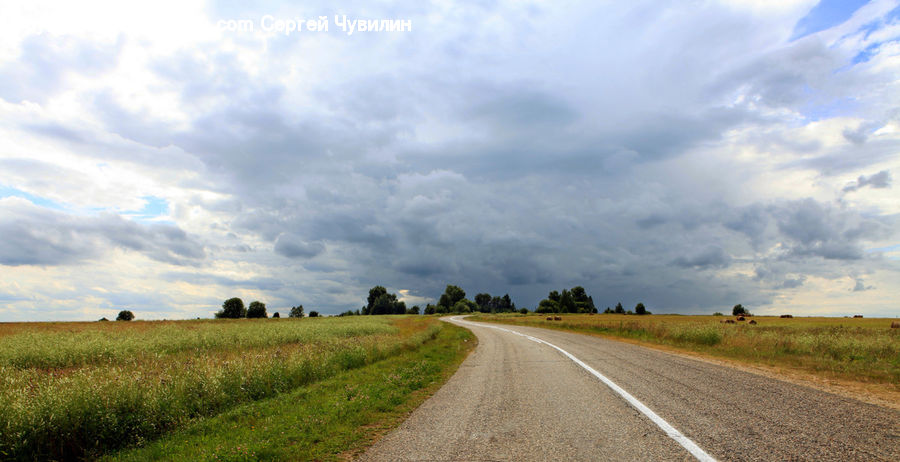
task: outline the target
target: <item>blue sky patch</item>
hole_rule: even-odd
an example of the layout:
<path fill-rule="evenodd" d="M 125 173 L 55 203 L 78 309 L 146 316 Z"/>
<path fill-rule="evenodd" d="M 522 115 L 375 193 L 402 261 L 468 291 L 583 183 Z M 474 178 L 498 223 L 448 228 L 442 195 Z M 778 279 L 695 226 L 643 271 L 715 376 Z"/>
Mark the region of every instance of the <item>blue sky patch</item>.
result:
<path fill-rule="evenodd" d="M 160 222 L 156 218 L 167 215 L 169 212 L 169 204 L 165 199 L 154 196 L 142 196 L 141 198 L 144 202 L 144 206 L 139 210 L 126 211 L 121 213 L 121 215 L 126 216 L 137 221 L 151 221 Z"/>
<path fill-rule="evenodd" d="M 67 208 L 59 203 L 49 199 L 34 195 L 18 189 L 0 184 L 0 198 L 11 197 L 18 197 L 23 198 L 39 206 L 59 210 L 64 210 Z"/>
<path fill-rule="evenodd" d="M 801 111 L 806 118 L 811 121 L 817 121 L 830 118 L 852 115 L 858 106 L 858 102 L 853 98 L 840 98 L 825 103 L 819 104 L 811 102 L 803 107 Z"/>
<path fill-rule="evenodd" d="M 822 0 L 805 16 L 796 23 L 790 40 L 793 41 L 803 37 L 835 26 L 841 24 L 850 18 L 853 14 L 857 10 L 868 2 L 868 0 Z"/>

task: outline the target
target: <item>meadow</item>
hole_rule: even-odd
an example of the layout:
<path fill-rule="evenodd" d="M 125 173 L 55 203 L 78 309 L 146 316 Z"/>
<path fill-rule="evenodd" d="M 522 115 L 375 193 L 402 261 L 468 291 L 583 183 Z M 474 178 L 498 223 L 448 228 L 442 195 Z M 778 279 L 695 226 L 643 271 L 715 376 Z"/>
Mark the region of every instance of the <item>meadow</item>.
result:
<path fill-rule="evenodd" d="M 34 323 L 0 324 L 0 459 L 33 460 L 92 458 L 117 448 L 142 445 L 204 417 L 214 416 L 237 406 L 268 398 L 422 347 L 437 336 L 446 325 L 431 317 L 368 316 L 364 317 L 152 322 Z"/>
<path fill-rule="evenodd" d="M 480 315 L 470 319 L 512 324 L 559 329 L 637 341 L 749 363 L 798 370 L 824 377 L 884 385 L 896 391 L 900 391 L 900 329 L 890 329 L 892 319 L 805 317 L 787 318 L 756 316 L 731 324 L 722 323 L 727 319 L 735 320 L 733 316 L 632 315 L 610 314 L 561 314 L 561 321 L 547 321 L 544 315 Z M 757 321 L 755 325 L 748 324 L 751 319 Z"/>

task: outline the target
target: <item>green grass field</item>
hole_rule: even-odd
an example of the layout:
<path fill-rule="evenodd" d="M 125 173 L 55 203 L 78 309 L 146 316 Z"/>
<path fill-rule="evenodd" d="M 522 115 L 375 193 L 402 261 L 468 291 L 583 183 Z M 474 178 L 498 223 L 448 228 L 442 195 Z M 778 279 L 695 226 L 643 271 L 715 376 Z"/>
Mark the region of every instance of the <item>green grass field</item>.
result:
<path fill-rule="evenodd" d="M 434 340 L 415 350 L 411 350 L 361 368 L 345 371 L 330 378 L 271 398 L 242 405 L 217 416 L 199 420 L 144 447 L 110 454 L 102 459 L 110 461 L 180 460 L 203 461 L 314 460 L 342 460 L 362 450 L 379 435 L 402 422 L 403 418 L 442 385 L 456 369 L 476 342 L 471 332 L 456 326 L 442 323 L 444 327 Z"/>
<path fill-rule="evenodd" d="M 311 319 L 183 321 L 175 322 L 34 323 L 0 324 L 0 459 L 33 460 L 92 458 L 117 448 L 145 445 L 157 438 L 196 423 L 198 419 L 215 416 L 244 405 L 290 393 L 346 372 L 413 352 L 434 341 L 447 326 L 433 317 L 380 316 Z"/>
<path fill-rule="evenodd" d="M 888 385 L 896 390 L 900 390 L 900 329 L 890 329 L 892 319 L 850 318 L 796 318 L 784 319 L 776 317 L 752 316 L 757 325 L 749 325 L 747 321 L 728 324 L 721 322 L 734 316 L 629 315 L 605 314 L 591 315 L 562 314 L 562 321 L 546 321 L 546 315 L 479 315 L 470 319 L 511 324 L 544 327 L 629 339 L 751 363 L 796 369 L 825 377 Z"/>

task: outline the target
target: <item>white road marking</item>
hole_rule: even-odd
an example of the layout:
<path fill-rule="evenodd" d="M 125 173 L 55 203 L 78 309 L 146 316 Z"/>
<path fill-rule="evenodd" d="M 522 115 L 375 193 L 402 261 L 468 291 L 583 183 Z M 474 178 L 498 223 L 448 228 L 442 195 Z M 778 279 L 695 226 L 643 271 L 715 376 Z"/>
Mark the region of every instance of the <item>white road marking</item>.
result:
<path fill-rule="evenodd" d="M 680 432 L 649 408 L 629 393 L 605 376 L 565 350 L 553 344 L 538 338 L 502 327 L 481 323 L 475 323 L 463 320 L 458 317 L 452 317 L 451 320 L 469 325 L 490 328 L 508 332 L 551 347 L 557 350 L 597 378 L 639 411 L 650 419 L 670 437 L 687 450 L 699 461 L 708 462 L 716 462 L 716 460 L 695 443 Z"/>

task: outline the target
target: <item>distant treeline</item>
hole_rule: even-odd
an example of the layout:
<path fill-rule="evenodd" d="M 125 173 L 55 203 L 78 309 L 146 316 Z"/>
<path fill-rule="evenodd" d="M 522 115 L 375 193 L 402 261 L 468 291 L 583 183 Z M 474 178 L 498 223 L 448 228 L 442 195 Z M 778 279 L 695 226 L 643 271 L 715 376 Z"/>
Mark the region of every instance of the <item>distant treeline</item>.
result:
<path fill-rule="evenodd" d="M 389 293 L 385 287 L 380 285 L 374 286 L 369 291 L 366 304 L 359 309 L 342 312 L 337 316 L 410 314 L 459 314 L 479 312 L 484 313 L 503 313 L 518 312 L 525 315 L 530 311 L 526 308 L 517 308 L 508 293 L 501 296 L 493 296 L 488 293 L 477 293 L 473 300 L 466 298 L 466 292 L 460 287 L 452 284 L 446 286 L 444 293 L 440 295 L 437 304 L 427 304 L 423 310 L 417 305 L 408 308 L 405 302 L 399 299 L 397 294 Z M 541 300 L 534 313 L 599 313 L 593 299 L 581 285 L 560 291 L 552 290 L 545 299 Z M 216 314 L 216 318 L 263 318 L 267 317 L 265 304 L 257 301 L 252 302 L 249 308 L 245 308 L 240 298 L 233 298 L 223 302 L 223 309 Z M 633 311 L 624 309 L 620 302 L 614 309 L 607 307 L 604 313 L 634 314 L 652 314 L 639 302 Z M 304 317 L 304 307 L 301 305 L 290 308 L 289 317 Z M 308 317 L 317 317 L 319 313 L 311 310 Z M 276 312 L 273 317 L 280 316 Z"/>
<path fill-rule="evenodd" d="M 427 304 L 423 314 L 456 314 L 476 312 L 495 313 L 516 311 L 516 307 L 508 294 L 502 296 L 492 296 L 487 293 L 480 293 L 475 296 L 475 301 L 467 299 L 465 291 L 460 287 L 453 285 L 447 285 L 444 293 L 440 296 L 437 304 Z M 370 289 L 366 305 L 355 311 L 349 310 L 339 314 L 339 316 L 395 314 L 422 314 L 423 310 L 417 305 L 407 308 L 405 302 L 399 300 L 396 294 L 388 293 L 385 287 L 379 285 Z"/>

